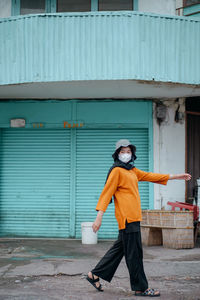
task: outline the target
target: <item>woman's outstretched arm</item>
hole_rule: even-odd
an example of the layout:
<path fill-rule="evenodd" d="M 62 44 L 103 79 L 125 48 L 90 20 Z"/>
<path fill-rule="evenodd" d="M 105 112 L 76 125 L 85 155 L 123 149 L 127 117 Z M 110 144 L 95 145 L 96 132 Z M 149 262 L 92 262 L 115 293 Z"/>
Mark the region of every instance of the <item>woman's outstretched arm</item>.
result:
<path fill-rule="evenodd" d="M 174 179 L 181 180 L 186 180 L 186 181 L 190 180 L 192 176 L 190 174 L 186 173 L 181 173 L 183 174 L 176 174 L 174 175 L 170 174 L 169 179 L 170 180 L 176 180 Z"/>

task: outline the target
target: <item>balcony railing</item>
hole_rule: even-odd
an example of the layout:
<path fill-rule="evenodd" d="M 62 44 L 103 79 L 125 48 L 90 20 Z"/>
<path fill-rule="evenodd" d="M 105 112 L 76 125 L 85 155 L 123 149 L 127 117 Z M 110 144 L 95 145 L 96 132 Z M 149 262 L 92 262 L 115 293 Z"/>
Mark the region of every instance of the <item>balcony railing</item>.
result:
<path fill-rule="evenodd" d="M 100 12 L 30 15 L 0 19 L 0 85 L 36 82 L 91 80 L 137 80 L 191 84 L 200 84 L 200 20 L 190 19 L 185 18 L 125 11 L 126 12 Z"/>

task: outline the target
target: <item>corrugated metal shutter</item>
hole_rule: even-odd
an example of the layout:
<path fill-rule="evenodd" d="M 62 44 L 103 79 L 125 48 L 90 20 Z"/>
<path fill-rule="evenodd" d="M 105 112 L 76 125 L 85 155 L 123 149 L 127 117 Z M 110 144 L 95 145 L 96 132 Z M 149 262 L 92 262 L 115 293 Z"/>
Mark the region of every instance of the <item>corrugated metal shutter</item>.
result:
<path fill-rule="evenodd" d="M 1 169 L 0 198 L 1 236 L 58 237 L 69 237 L 69 219 L 70 211 L 69 207 L 70 203 L 69 199 L 70 173 L 70 132 L 65 130 L 47 130 L 41 129 L 35 130 L 19 129 L 21 130 L 5 129 L 2 133 L 0 160 Z"/>
<path fill-rule="evenodd" d="M 137 148 L 137 154 L 138 158 L 136 161 L 136 166 L 141 169 L 147 171 L 149 170 L 149 160 L 148 129 L 146 128 L 136 129 L 83 129 L 77 130 L 77 162 L 76 185 L 76 237 L 81 238 L 81 222 L 94 221 L 96 214 L 95 208 L 99 197 L 104 185 L 107 173 L 109 168 L 113 162 L 112 156 L 116 141 L 122 138 L 127 138 L 135 144 Z M 115 238 L 118 232 L 118 228 L 114 213 L 114 204 L 112 203 L 108 208 L 103 218 L 103 223 L 99 233 L 99 238 Z M 142 206 L 143 210 L 149 208 L 149 183 L 140 183 L 140 191 Z"/>

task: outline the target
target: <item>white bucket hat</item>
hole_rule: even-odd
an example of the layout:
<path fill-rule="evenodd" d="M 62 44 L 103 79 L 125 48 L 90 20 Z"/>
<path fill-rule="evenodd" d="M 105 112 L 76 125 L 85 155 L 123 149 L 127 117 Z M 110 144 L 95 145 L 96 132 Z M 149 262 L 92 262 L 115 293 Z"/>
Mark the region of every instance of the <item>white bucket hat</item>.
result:
<path fill-rule="evenodd" d="M 116 146 L 115 150 L 119 149 L 121 147 L 127 147 L 132 144 L 130 142 L 128 139 L 120 139 L 120 140 L 116 142 Z"/>

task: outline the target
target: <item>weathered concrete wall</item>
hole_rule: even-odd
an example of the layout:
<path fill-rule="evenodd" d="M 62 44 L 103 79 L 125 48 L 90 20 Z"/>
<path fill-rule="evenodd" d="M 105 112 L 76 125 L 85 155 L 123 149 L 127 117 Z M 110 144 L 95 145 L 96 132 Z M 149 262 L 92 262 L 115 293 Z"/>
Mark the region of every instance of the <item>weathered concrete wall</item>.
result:
<path fill-rule="evenodd" d="M 0 0 L 0 18 L 10 17 L 11 15 L 11 0 Z"/>
<path fill-rule="evenodd" d="M 185 122 L 183 119 L 182 123 L 178 123 L 174 122 L 175 112 L 177 108 L 177 103 L 172 100 L 163 102 L 168 105 L 167 107 L 167 113 L 165 121 L 159 125 L 158 124 L 155 117 L 155 104 L 154 107 L 154 170 L 155 172 L 175 174 L 185 172 Z M 167 186 L 165 186 L 154 184 L 154 208 L 159 209 L 163 207 L 168 208 L 167 203 L 169 201 L 178 201 L 185 202 L 185 182 L 181 180 L 174 180 L 168 182 Z M 184 110 L 184 105 L 182 105 L 182 109 Z"/>
<path fill-rule="evenodd" d="M 176 13 L 176 0 L 139 0 L 138 4 L 139 8 L 139 11 L 145 12 L 149 12 L 161 14 L 170 15 L 175 15 Z"/>

